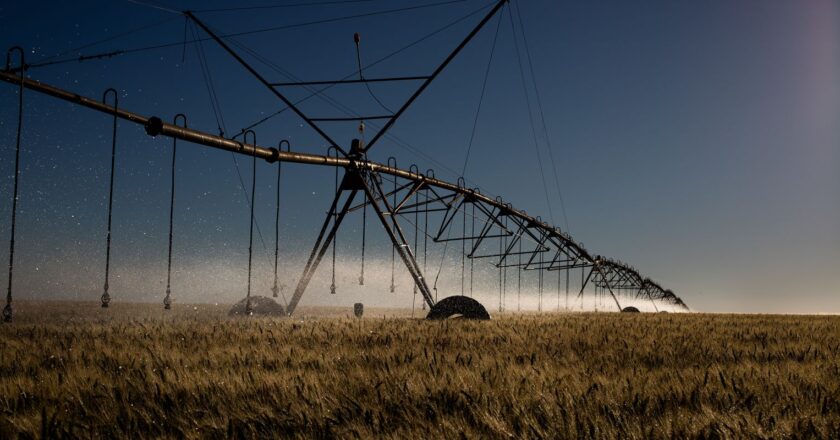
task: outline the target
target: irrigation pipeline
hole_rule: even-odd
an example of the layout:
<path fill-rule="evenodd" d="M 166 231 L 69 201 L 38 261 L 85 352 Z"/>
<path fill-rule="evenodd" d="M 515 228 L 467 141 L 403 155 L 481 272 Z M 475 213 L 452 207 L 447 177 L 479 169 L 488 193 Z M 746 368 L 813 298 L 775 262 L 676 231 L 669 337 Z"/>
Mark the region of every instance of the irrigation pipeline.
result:
<path fill-rule="evenodd" d="M 531 227 L 543 230 L 547 237 L 551 237 L 561 243 L 563 247 L 573 251 L 591 266 L 603 266 L 604 269 L 630 273 L 633 278 L 641 280 L 641 276 L 635 270 L 620 263 L 593 256 L 567 234 L 553 226 L 512 207 L 500 198 L 493 199 L 482 194 L 477 190 L 443 180 L 412 170 L 404 170 L 396 167 L 352 157 L 331 156 L 289 151 L 242 142 L 164 122 L 158 117 L 148 117 L 119 108 L 31 79 L 23 79 L 23 87 L 66 101 L 92 109 L 145 127 L 147 134 L 154 136 L 160 135 L 219 149 L 263 159 L 269 163 L 284 162 L 339 167 L 389 175 L 417 182 L 426 187 L 434 187 L 453 192 L 494 207 L 507 216 L 516 217 Z M 11 71 L 0 71 L 0 80 L 19 85 L 22 78 Z M 644 279 L 640 285 L 645 292 L 651 290 L 674 295 L 648 279 Z M 685 306 L 680 299 L 678 305 Z"/>
<path fill-rule="evenodd" d="M 115 111 L 114 107 L 86 97 L 31 79 L 25 79 L 23 83 L 24 87 L 39 92 L 104 113 L 116 116 L 121 119 L 144 126 L 148 134 L 154 136 L 161 135 L 220 149 L 257 157 L 271 163 L 276 161 L 348 168 L 355 165 L 358 169 L 386 174 L 415 181 L 421 181 L 425 184 L 470 196 L 510 214 L 517 216 L 529 223 L 550 230 L 557 231 L 557 235 L 570 241 L 568 243 L 583 254 L 589 255 L 584 249 L 550 225 L 513 208 L 503 202 L 481 194 L 475 190 L 425 175 L 419 172 L 413 172 L 370 161 L 290 151 L 281 151 L 276 148 L 260 146 L 228 139 L 223 137 L 164 122 L 158 117 L 148 117 L 119 108 Z M 10 72 L 0 71 L 0 79 L 12 83 L 20 83 L 20 77 Z"/>

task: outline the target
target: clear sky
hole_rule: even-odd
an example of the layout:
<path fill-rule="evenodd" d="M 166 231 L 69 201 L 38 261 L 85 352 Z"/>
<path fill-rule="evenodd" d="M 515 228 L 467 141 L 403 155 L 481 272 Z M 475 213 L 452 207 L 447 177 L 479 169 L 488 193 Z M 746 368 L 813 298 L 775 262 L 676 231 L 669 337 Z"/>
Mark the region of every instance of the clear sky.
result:
<path fill-rule="evenodd" d="M 625 260 L 702 311 L 840 313 L 840 3 L 833 1 L 580 1 L 518 0 L 550 142 L 540 133 L 534 147 L 508 8 L 495 17 L 392 129 L 402 142 L 386 139 L 370 153 L 375 161 L 394 156 L 401 167 L 435 168 L 437 176 L 455 181 L 463 166 L 494 37 L 499 30 L 466 174 L 469 183 L 557 224 L 595 253 Z M 15 293 L 18 298 L 98 298 L 102 285 L 111 121 L 109 117 L 30 92 L 26 94 Z M 179 148 L 174 289 L 180 301 L 230 302 L 244 295 L 248 225 L 247 204 L 231 154 L 182 143 Z M 247 57 L 270 81 L 338 79 L 356 70 L 353 32 L 361 33 L 362 64 L 367 64 L 493 2 L 468 0 L 427 7 L 239 36 L 234 41 L 260 54 L 274 66 Z M 114 297 L 158 301 L 162 296 L 165 268 L 171 140 L 148 138 L 139 127 L 122 122 L 119 131 L 114 223 Z M 126 1 L 54 2 L 29 1 L 0 4 L 0 45 L 23 45 L 29 64 L 63 53 L 70 57 L 185 41 L 185 20 L 174 13 Z M 29 76 L 98 99 L 106 87 L 117 87 L 124 108 L 169 120 L 175 113 L 186 113 L 190 126 L 216 133 L 217 125 L 194 42 L 98 60 L 65 63 L 29 70 Z M 329 202 L 333 171 L 289 165 L 283 186 L 284 283 L 293 283 Z M 432 0 L 369 1 L 196 13 L 218 32 L 232 33 L 436 3 Z M 281 104 L 210 40 L 202 43 L 228 135 L 280 109 Z M 367 290 L 357 287 L 358 219 L 351 219 L 339 239 L 340 295 L 323 295 L 326 267 L 313 285 L 313 301 L 351 303 L 364 295 L 380 295 L 390 268 L 390 254 L 378 229 L 371 258 L 373 280 Z M 486 8 L 368 70 L 367 76 L 427 75 L 483 15 Z M 15 87 L 0 84 L 0 238 L 8 239 L 17 107 Z M 266 245 L 257 240 L 257 290 L 267 291 L 273 247 L 273 168 L 261 162 L 258 168 L 257 216 Z M 258 127 L 258 143 L 270 145 L 289 138 L 295 150 L 324 154 L 324 142 L 288 111 Z M 386 113 L 363 87 L 348 86 L 327 91 L 328 97 L 364 114 Z M 387 107 L 396 107 L 411 93 L 411 84 L 375 85 L 373 91 Z M 176 10 L 230 7 L 232 3 L 164 0 L 157 3 Z M 311 99 L 301 107 L 312 116 L 343 116 L 325 100 Z M 344 145 L 357 135 L 355 124 L 332 124 L 329 133 Z M 243 180 L 250 183 L 250 161 L 238 158 Z M 292 5 L 300 1 L 266 1 L 246 5 Z M 454 272 L 444 270 L 447 286 L 455 286 Z M 8 261 L 6 244 L 0 247 L 0 261 Z M 305 91 L 288 90 L 291 97 L 302 97 Z M 390 302 L 405 306 L 408 295 Z M 402 271 L 402 287 L 410 285 Z"/>

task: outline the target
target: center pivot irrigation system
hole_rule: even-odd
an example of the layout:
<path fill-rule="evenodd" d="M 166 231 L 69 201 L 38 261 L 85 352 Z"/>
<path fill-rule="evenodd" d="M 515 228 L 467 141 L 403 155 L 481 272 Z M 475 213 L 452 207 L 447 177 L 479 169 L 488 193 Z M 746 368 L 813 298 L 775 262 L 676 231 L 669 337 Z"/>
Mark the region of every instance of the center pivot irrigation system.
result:
<path fill-rule="evenodd" d="M 331 293 L 335 293 L 335 239 L 340 226 L 348 213 L 361 211 L 364 219 L 371 208 L 392 243 L 392 292 L 394 255 L 398 255 L 413 279 L 415 293 L 420 293 L 432 319 L 460 316 L 477 319 L 489 319 L 488 311 L 477 301 L 464 295 L 464 274 L 467 269 L 472 273 L 474 260 L 486 259 L 499 270 L 500 299 L 505 288 L 508 268 L 516 269 L 521 289 L 522 271 L 538 271 L 541 310 L 544 279 L 551 272 L 557 272 L 558 293 L 564 275 L 567 294 L 571 271 L 580 270 L 580 299 L 588 285 L 602 295 L 608 294 L 620 311 L 638 311 L 632 307 L 622 308 L 620 298 L 650 299 L 656 309 L 656 300 L 688 310 L 683 300 L 625 263 L 592 254 L 566 232 L 520 210 L 498 197 L 488 197 L 475 188 L 467 188 L 463 177 L 453 183 L 436 178 L 432 169 L 422 173 L 415 165 L 406 170 L 398 168 L 393 157 L 383 164 L 367 160 L 367 154 L 411 105 L 474 37 L 509 1 L 499 0 L 430 75 L 376 78 L 364 78 L 360 62 L 357 78 L 331 81 L 272 83 L 267 80 L 220 36 L 189 11 L 181 13 L 201 29 L 249 73 L 324 139 L 329 145 L 328 155 L 322 155 L 291 151 L 289 143 L 283 140 L 277 148 L 258 145 L 253 131 L 247 130 L 231 138 L 187 128 L 185 116 L 178 114 L 170 124 L 155 116 L 148 117 L 119 108 L 115 89 L 107 89 L 101 102 L 26 77 L 27 66 L 21 47 L 8 49 L 5 70 L 0 71 L 0 79 L 19 86 L 19 104 L 12 211 L 7 300 L 3 315 L 5 321 L 12 320 L 12 294 L 20 150 L 24 89 L 32 90 L 113 116 L 112 146 L 105 279 L 101 305 L 106 308 L 111 300 L 108 282 L 110 263 L 111 219 L 117 119 L 141 125 L 150 136 L 165 136 L 173 139 L 172 178 L 167 286 L 163 305 L 169 310 L 171 302 L 172 217 L 174 208 L 175 156 L 178 139 L 251 157 L 255 168 L 257 158 L 277 165 L 278 189 L 276 216 L 279 225 L 279 188 L 281 164 L 285 162 L 336 168 L 336 190 L 329 209 L 285 311 L 289 315 L 293 314 L 323 258 L 332 246 L 333 269 Z M 314 118 L 307 115 L 280 91 L 284 87 L 400 81 L 421 83 L 414 92 L 393 114 L 385 116 L 355 116 L 344 118 Z M 461 246 L 461 294 L 437 300 L 437 288 L 431 288 L 427 274 L 427 248 L 429 237 L 435 242 L 458 242 Z M 344 148 L 324 131 L 319 123 L 335 121 L 363 121 L 382 118 L 386 122 L 367 143 L 355 138 Z M 246 311 L 251 311 L 251 272 L 254 216 L 252 202 Z M 277 282 L 278 237 L 276 233 L 273 290 L 275 298 L 279 290 Z M 362 272 L 358 282 L 364 285 L 365 220 L 362 224 Z M 11 61 L 17 51 L 20 63 L 16 68 Z M 256 183 L 253 179 L 250 200 L 254 198 Z M 113 104 L 107 104 L 108 95 L 113 95 Z M 344 169 L 343 177 L 338 179 L 338 169 Z M 355 37 L 358 51 L 358 33 Z"/>

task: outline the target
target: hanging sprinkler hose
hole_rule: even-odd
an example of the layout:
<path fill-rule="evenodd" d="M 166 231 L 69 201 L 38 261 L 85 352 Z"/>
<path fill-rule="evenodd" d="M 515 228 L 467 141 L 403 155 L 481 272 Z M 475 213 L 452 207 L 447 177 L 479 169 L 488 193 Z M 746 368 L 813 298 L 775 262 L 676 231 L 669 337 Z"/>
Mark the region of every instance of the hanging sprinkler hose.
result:
<path fill-rule="evenodd" d="M 109 294 L 110 253 L 111 247 L 112 215 L 115 167 L 116 140 L 117 128 L 118 98 L 116 90 L 112 88 L 108 88 L 103 95 L 103 104 L 106 100 L 109 93 L 113 93 L 114 103 L 113 108 L 112 143 L 109 192 L 107 224 L 106 255 L 106 263 L 104 291 L 101 297 L 101 308 L 108 308 L 111 298 Z"/>
<path fill-rule="evenodd" d="M 392 246 L 391 276 L 390 288 L 389 289 L 391 294 L 395 292 L 395 251 L 396 247 Z M 395 169 L 397 168 L 397 162 L 395 157 L 392 156 L 388 158 L 387 163 L 388 167 Z M 393 206 L 396 206 L 397 200 L 396 194 L 397 192 L 397 179 L 395 176 L 394 179 Z"/>
<path fill-rule="evenodd" d="M 171 310 L 171 269 L 172 255 L 173 233 L 173 226 L 175 191 L 176 164 L 177 142 L 177 138 L 173 136 L 171 171 L 171 185 L 169 223 L 168 252 L 167 267 L 167 281 L 165 295 L 163 302 L 165 310 Z M 173 125 L 177 125 L 179 118 L 183 121 L 183 128 L 187 127 L 186 115 L 178 113 L 173 120 Z"/>
<path fill-rule="evenodd" d="M 277 298 L 281 288 L 278 284 L 278 270 L 279 248 L 279 225 L 280 203 L 280 188 L 281 180 L 282 162 L 278 161 L 277 179 L 276 186 L 276 204 L 275 227 L 275 245 L 274 268 L 274 276 L 273 285 L 271 289 L 273 298 Z M 288 140 L 281 140 L 278 145 L 278 150 L 282 151 L 284 144 L 286 145 L 287 151 L 291 152 L 290 143 Z"/>
<path fill-rule="evenodd" d="M 253 256 L 253 237 L 254 215 L 255 198 L 256 176 L 256 149 L 254 149 L 252 156 L 252 181 L 250 211 L 249 236 L 248 261 L 248 277 L 245 312 L 249 317 L 252 313 L 251 294 L 252 256 Z M 248 134 L 251 133 L 252 145 L 257 145 L 256 136 L 255 131 L 249 130 L 243 134 L 243 143 L 247 145 Z"/>
<path fill-rule="evenodd" d="M 366 243 L 366 215 L 368 199 L 367 198 L 367 193 L 363 193 L 364 198 L 362 220 L 362 235 L 361 258 L 361 269 L 359 279 L 359 285 L 364 286 L 365 253 Z M 358 128 L 361 142 L 361 145 L 364 145 L 364 133 L 365 127 L 364 120 L 360 120 Z M 358 33 L 356 33 L 355 38 L 358 44 Z M 360 72 L 360 80 L 361 78 L 361 70 Z M 361 153 L 365 156 L 367 154 Z"/>
<path fill-rule="evenodd" d="M 338 236 L 337 231 L 332 240 L 332 269 L 330 290 L 330 294 L 336 294 L 336 279 L 335 275 L 336 255 L 336 249 Z M 338 149 L 333 146 L 331 146 L 328 151 L 328 156 L 330 156 L 334 153 L 336 158 L 340 157 Z M 335 167 L 335 192 L 337 195 L 339 190 L 338 173 L 338 167 Z M 333 218 L 334 223 L 337 220 L 338 214 L 334 209 L 330 214 Z"/>
<path fill-rule="evenodd" d="M 26 66 L 24 58 L 24 51 L 19 45 L 11 48 L 7 51 L 6 66 L 7 71 L 11 71 L 11 55 L 13 51 L 19 52 L 21 70 L 20 71 L 18 121 L 16 140 L 15 161 L 14 187 L 12 205 L 11 232 L 9 262 L 9 271 L 6 304 L 3 309 L 2 313 L 4 322 L 11 322 L 13 315 L 12 301 L 13 271 L 15 240 L 16 212 L 18 193 L 19 171 L 20 145 L 22 124 L 24 83 Z"/>

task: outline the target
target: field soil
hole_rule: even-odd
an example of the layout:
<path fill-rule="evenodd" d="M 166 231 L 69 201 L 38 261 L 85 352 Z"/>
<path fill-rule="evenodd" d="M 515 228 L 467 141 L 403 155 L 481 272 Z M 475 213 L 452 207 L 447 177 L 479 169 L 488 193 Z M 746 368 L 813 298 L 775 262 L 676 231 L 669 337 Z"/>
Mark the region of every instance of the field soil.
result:
<path fill-rule="evenodd" d="M 0 325 L 0 438 L 74 437 L 283 438 L 781 438 L 785 437 L 840 438 L 840 317 L 812 316 L 581 313 L 529 315 L 501 314 L 486 322 L 455 320 L 432 322 L 410 318 L 410 311 L 367 309 L 365 319 L 353 319 L 351 308 L 308 308 L 292 318 L 227 317 L 228 305 L 174 305 L 170 312 L 155 304 L 114 304 L 106 310 L 93 303 L 47 302 L 18 302 L 14 322 Z"/>

